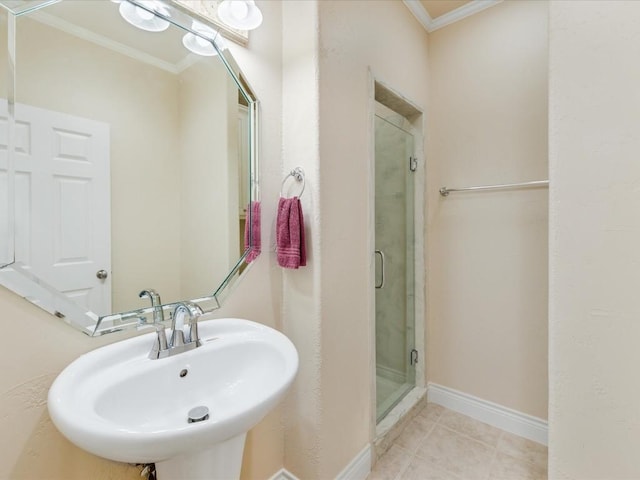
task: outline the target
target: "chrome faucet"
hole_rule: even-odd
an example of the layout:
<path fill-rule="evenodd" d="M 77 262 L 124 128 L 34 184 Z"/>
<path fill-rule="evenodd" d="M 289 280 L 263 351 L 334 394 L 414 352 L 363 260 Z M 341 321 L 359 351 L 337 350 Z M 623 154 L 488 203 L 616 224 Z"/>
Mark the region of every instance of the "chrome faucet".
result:
<path fill-rule="evenodd" d="M 198 327 L 197 323 L 200 317 L 204 312 L 197 304 L 190 302 L 177 303 L 172 315 L 171 336 L 168 343 L 164 325 L 164 315 L 161 300 L 159 294 L 153 289 L 140 291 L 139 298 L 150 298 L 153 309 L 153 324 L 156 330 L 157 337 L 153 347 L 148 357 L 151 359 L 165 358 L 186 351 L 193 349 L 202 345 L 198 333 Z M 185 321 L 186 317 L 189 328 L 186 337 L 184 332 Z"/>
<path fill-rule="evenodd" d="M 160 296 L 154 289 L 148 289 L 140 292 L 139 295 L 140 298 L 150 298 L 153 311 L 153 324 L 156 330 L 157 338 L 153 348 L 148 357 L 152 359 L 162 358 L 168 356 L 168 347 L 164 324 L 164 315 Z"/>
<path fill-rule="evenodd" d="M 172 317 L 171 336 L 168 347 L 168 354 L 169 356 L 193 349 L 202 345 L 201 341 L 198 334 L 198 327 L 197 323 L 200 316 L 204 313 L 200 307 L 194 303 L 190 302 L 180 302 L 175 308 Z M 184 331 L 185 319 L 187 319 L 187 324 L 190 326 L 186 336 Z"/>

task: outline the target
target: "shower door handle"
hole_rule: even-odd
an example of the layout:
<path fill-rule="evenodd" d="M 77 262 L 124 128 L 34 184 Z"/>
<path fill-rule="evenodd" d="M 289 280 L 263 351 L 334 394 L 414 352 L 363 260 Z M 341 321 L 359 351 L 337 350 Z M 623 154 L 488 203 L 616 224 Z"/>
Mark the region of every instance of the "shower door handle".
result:
<path fill-rule="evenodd" d="M 380 284 L 376 284 L 375 287 L 376 289 L 380 289 L 384 287 L 385 281 L 385 270 L 384 272 L 385 257 L 384 253 L 380 250 L 375 250 L 375 254 L 379 255 L 381 260 L 381 279 Z"/>

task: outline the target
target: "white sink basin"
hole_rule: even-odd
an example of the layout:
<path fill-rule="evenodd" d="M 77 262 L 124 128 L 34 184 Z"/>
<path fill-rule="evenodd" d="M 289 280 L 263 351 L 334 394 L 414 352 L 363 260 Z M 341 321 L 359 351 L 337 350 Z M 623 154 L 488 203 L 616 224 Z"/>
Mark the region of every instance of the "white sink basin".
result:
<path fill-rule="evenodd" d="M 129 463 L 156 463 L 178 457 L 187 457 L 240 435 L 243 446 L 245 433 L 254 426 L 278 403 L 293 380 L 298 368 L 298 356 L 295 348 L 286 336 L 267 326 L 241 319 L 217 319 L 199 322 L 199 332 L 203 345 L 198 348 L 166 358 L 152 360 L 147 357 L 155 340 L 155 333 L 115 343 L 83 355 L 68 366 L 57 378 L 49 391 L 48 406 L 53 423 L 68 439 L 81 448 L 104 458 Z M 206 406 L 209 410 L 209 419 L 196 423 L 188 423 L 188 411 L 197 406 Z"/>

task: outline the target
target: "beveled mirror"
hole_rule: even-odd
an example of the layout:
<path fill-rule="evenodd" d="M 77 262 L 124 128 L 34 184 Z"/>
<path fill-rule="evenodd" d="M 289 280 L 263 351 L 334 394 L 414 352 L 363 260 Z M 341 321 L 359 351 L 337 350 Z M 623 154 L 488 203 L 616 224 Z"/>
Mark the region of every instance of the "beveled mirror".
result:
<path fill-rule="evenodd" d="M 60 0 L 56 1 L 2 1 L 0 11 L 0 61 L 10 74 L 0 80 L 0 283 L 91 336 L 152 323 L 152 307 L 137 294 L 152 287 L 160 294 L 166 313 L 177 301 L 194 300 L 207 312 L 216 308 L 242 272 L 253 232 L 245 226 L 252 225 L 250 204 L 257 196 L 255 137 L 257 102 L 217 30 L 171 3 L 159 1 Z"/>

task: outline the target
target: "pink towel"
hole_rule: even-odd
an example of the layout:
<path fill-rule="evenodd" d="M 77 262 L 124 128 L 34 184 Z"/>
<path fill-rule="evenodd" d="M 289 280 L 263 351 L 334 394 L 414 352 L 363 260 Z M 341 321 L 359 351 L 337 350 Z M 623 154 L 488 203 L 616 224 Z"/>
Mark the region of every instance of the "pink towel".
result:
<path fill-rule="evenodd" d="M 260 202 L 256 201 L 251 201 L 249 208 L 249 214 L 246 219 L 245 223 L 244 238 L 244 244 L 245 250 L 250 250 L 245 258 L 246 263 L 250 263 L 256 259 L 261 253 L 261 227 Z"/>
<path fill-rule="evenodd" d="M 304 230 L 304 220 L 300 201 L 298 197 L 291 198 L 280 198 L 278 208 L 276 230 L 277 256 L 278 264 L 285 268 L 295 269 L 306 265 L 306 250 Z"/>

